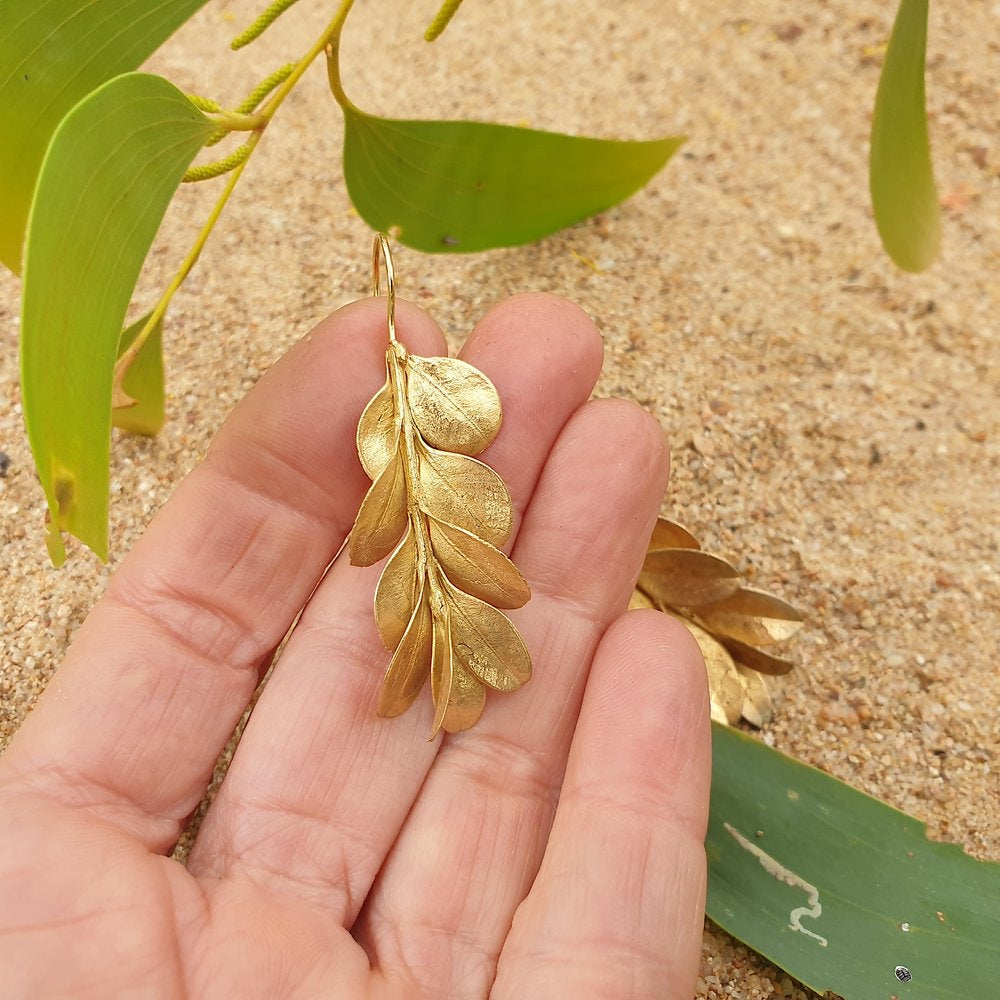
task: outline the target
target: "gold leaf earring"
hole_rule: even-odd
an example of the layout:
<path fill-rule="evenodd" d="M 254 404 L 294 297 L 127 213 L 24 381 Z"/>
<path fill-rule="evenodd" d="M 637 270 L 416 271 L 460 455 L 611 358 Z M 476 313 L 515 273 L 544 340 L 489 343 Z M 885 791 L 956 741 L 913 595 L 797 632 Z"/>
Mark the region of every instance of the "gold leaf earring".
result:
<path fill-rule="evenodd" d="M 443 729 L 449 733 L 468 729 L 481 717 L 488 686 L 503 691 L 513 691 L 531 678 L 531 657 L 514 625 L 501 610 L 522 607 L 530 597 L 529 587 L 513 563 L 500 550 L 512 528 L 512 504 L 504 482 L 490 467 L 474 458 L 494 440 L 502 423 L 502 409 L 496 388 L 484 374 L 460 359 L 415 357 L 396 339 L 394 275 L 388 239 L 378 233 L 373 246 L 373 295 L 380 295 L 380 258 L 385 264 L 389 346 L 386 353 L 387 382 L 365 407 L 357 431 L 358 453 L 366 473 L 373 482 L 359 510 L 348 548 L 351 563 L 367 567 L 389 555 L 375 593 L 375 619 L 383 643 L 393 654 L 384 677 L 377 714 L 394 718 L 409 709 L 430 673 L 434 718 L 430 739 Z"/>
<path fill-rule="evenodd" d="M 802 613 L 776 596 L 744 586 L 740 573 L 723 558 L 703 551 L 698 540 L 680 525 L 660 517 L 654 527 L 643 566 L 629 607 L 633 608 L 654 607 L 680 620 L 694 636 L 701 650 L 708 672 L 712 719 L 723 724 L 735 725 L 741 717 L 759 728 L 771 720 L 772 704 L 764 675 L 781 675 L 793 670 L 794 662 L 756 647 L 781 644 L 797 632 L 804 622 Z"/>

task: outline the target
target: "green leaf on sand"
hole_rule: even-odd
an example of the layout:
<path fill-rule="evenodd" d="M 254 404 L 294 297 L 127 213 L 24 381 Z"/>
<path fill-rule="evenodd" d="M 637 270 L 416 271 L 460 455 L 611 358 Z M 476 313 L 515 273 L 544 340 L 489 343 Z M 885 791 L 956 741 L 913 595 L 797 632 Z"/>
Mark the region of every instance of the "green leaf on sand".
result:
<path fill-rule="evenodd" d="M 157 321 L 125 373 L 122 384 L 123 392 L 136 401 L 134 405 L 126 407 L 115 407 L 112 411 L 112 421 L 114 426 L 122 430 L 147 435 L 155 435 L 163 427 L 165 411 L 164 375 L 162 345 L 162 319 Z M 149 317 L 148 313 L 121 333 L 118 351 L 118 358 L 129 347 L 141 331 Z"/>
<path fill-rule="evenodd" d="M 848 1000 L 897 997 L 901 1000 L 974 1000 L 995 995 L 1000 961 L 1000 864 L 971 859 L 956 845 L 930 842 L 922 823 L 820 771 L 776 751 L 740 731 L 713 723 L 713 778 L 710 826 L 706 843 L 709 865 L 708 915 L 716 923 L 818 993 L 830 990 Z"/>
<path fill-rule="evenodd" d="M 204 0 L 3 0 L 0 18 L 0 160 L 0 188 L 4 207 L 0 217 L 0 261 L 17 272 L 20 267 L 25 228 L 32 194 L 45 151 L 58 123 L 78 101 L 109 79 L 136 68 L 204 4 Z"/>
<path fill-rule="evenodd" d="M 344 171 L 350 197 L 363 219 L 375 230 L 395 231 L 401 243 L 425 252 L 469 252 L 530 242 L 608 208 L 633 194 L 664 166 L 685 140 L 681 136 L 648 141 L 622 141 L 587 138 L 483 122 L 399 120 L 372 116 L 345 104 Z"/>
<path fill-rule="evenodd" d="M 112 377 L 126 311 L 138 274 L 169 202 L 189 164 L 215 127 L 177 88 L 158 76 L 128 73 L 106 83 L 78 104 L 58 127 L 42 165 L 28 223 L 22 300 L 21 349 L 22 397 L 29 439 L 52 519 L 48 540 L 50 553 L 57 564 L 65 557 L 57 530 L 69 531 L 106 559 Z"/>
<path fill-rule="evenodd" d="M 885 54 L 873 115 L 870 148 L 870 187 L 877 228 L 886 251 L 899 267 L 908 271 L 921 271 L 931 264 L 937 255 L 940 239 L 939 205 L 934 180 L 925 107 L 925 58 L 927 35 L 928 0 L 901 0 L 892 35 Z"/>

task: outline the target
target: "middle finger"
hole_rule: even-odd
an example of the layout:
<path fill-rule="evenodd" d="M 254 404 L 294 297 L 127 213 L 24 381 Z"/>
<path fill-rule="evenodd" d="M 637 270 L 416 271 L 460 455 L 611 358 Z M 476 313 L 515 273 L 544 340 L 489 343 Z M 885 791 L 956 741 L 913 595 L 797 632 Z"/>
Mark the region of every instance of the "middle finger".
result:
<path fill-rule="evenodd" d="M 536 676 L 520 698 L 504 700 L 473 731 L 457 734 L 443 745 L 356 925 L 355 932 L 386 975 L 419 984 L 423 995 L 445 995 L 455 1000 L 487 995 L 514 912 L 529 891 L 543 856 L 590 665 L 602 634 L 627 605 L 664 491 L 668 466 L 666 442 L 658 423 L 635 404 L 622 400 L 595 400 L 582 407 L 565 428 L 548 460 L 514 548 L 514 556 L 535 592 L 531 603 L 513 615 L 535 659 Z"/>
<path fill-rule="evenodd" d="M 432 715 L 426 693 L 403 718 L 388 721 L 374 717 L 377 691 L 389 657 L 378 636 L 371 611 L 378 567 L 360 569 L 340 558 L 317 591 L 250 718 L 231 767 L 200 832 L 188 866 L 194 874 L 246 878 L 293 897 L 313 901 L 350 926 L 409 811 L 441 742 L 426 743 Z M 506 418 L 496 441 L 483 457 L 509 484 L 517 526 L 550 449 L 567 420 L 590 395 L 600 369 L 602 349 L 595 326 L 577 307 L 549 295 L 526 295 L 502 303 L 480 321 L 462 356 L 490 376 L 500 393 Z"/>

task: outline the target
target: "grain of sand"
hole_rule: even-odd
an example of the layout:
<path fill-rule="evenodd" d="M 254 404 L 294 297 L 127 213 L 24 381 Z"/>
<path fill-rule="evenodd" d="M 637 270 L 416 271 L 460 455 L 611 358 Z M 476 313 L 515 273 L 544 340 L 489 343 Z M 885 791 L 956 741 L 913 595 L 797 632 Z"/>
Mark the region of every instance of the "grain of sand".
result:
<path fill-rule="evenodd" d="M 664 510 L 737 563 L 755 585 L 774 590 L 806 611 L 810 621 L 795 651 L 800 669 L 775 684 L 776 716 L 763 738 L 926 821 L 933 837 L 955 840 L 977 857 L 1000 859 L 996 645 L 1000 622 L 1000 335 L 1000 153 L 997 3 L 970 0 L 933 5 L 927 89 L 945 232 L 941 260 L 924 276 L 899 273 L 878 248 L 866 193 L 867 129 L 892 4 L 873 0 L 595 3 L 513 0 L 496 24 L 496 6 L 471 0 L 434 47 L 419 39 L 432 8 L 390 0 L 360 2 L 344 37 L 345 84 L 367 110 L 401 116 L 475 117 L 630 139 L 682 132 L 691 139 L 665 171 L 627 203 L 533 246 L 469 256 L 434 257 L 398 252 L 401 293 L 431 311 L 457 347 L 478 315 L 512 291 L 543 289 L 577 299 L 604 331 L 608 359 L 598 393 L 632 397 L 657 415 L 673 443 L 673 483 Z M 191 278 L 173 303 L 166 335 L 169 424 L 156 440 L 114 435 L 110 568 L 74 544 L 66 568 L 49 567 L 42 542 L 43 501 L 24 437 L 17 385 L 18 281 L 0 275 L 1 449 L 10 459 L 0 481 L 3 556 L 0 738 L 6 742 L 43 687 L 116 563 L 201 454 L 225 415 L 268 367 L 328 311 L 367 293 L 369 229 L 350 209 L 340 169 L 340 116 L 317 65 L 277 119 Z M 180 86 L 236 104 L 251 82 L 304 49 L 326 18 L 330 4 L 306 0 L 251 48 L 234 57 L 225 42 L 256 13 L 256 3 L 213 1 L 149 63 Z M 698 997 L 804 996 L 800 986 L 708 926 Z M 186 187 L 171 209 L 141 283 L 140 304 L 151 302 L 186 249 L 213 194 Z"/>

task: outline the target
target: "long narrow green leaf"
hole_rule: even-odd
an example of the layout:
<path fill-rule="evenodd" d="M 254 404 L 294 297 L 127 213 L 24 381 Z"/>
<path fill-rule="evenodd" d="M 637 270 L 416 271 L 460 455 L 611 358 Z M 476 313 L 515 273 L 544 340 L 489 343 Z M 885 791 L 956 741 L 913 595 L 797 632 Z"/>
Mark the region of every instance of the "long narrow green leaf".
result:
<path fill-rule="evenodd" d="M 708 913 L 713 921 L 820 994 L 827 989 L 849 1000 L 976 1000 L 996 996 L 1000 974 L 1000 864 L 976 861 L 955 845 L 930 842 L 921 823 L 838 780 L 781 753 L 736 730 L 713 724 L 713 779 L 710 827 L 706 843 L 709 863 Z"/>
<path fill-rule="evenodd" d="M 349 193 L 359 213 L 372 228 L 385 231 L 397 226 L 399 242 L 426 252 L 469 252 L 530 242 L 612 206 L 634 193 L 662 168 L 684 141 L 682 136 L 644 142 L 603 140 L 479 122 L 398 120 L 373 117 L 347 105 L 345 113 L 344 169 Z"/>
<path fill-rule="evenodd" d="M 23 406 L 29 438 L 52 518 L 49 547 L 57 564 L 64 557 L 57 530 L 70 531 L 106 559 L 109 449 L 112 378 L 125 313 L 142 265 L 167 206 L 189 164 L 214 128 L 180 91 L 159 76 L 128 73 L 105 84 L 78 104 L 57 128 L 42 166 L 29 220 L 24 266 L 21 361 Z"/>
<path fill-rule="evenodd" d="M 920 271 L 929 266 L 937 256 L 940 240 L 939 204 L 934 181 L 925 107 L 925 57 L 927 34 L 928 0 L 901 0 L 891 38 L 885 55 L 873 115 L 870 149 L 870 188 L 877 227 L 885 249 L 898 266 L 909 271 Z"/>
<path fill-rule="evenodd" d="M 158 320 L 125 373 L 122 385 L 125 394 L 135 401 L 135 405 L 112 409 L 112 424 L 121 430 L 147 435 L 155 435 L 163 427 L 165 412 L 165 395 L 162 341 L 162 320 Z M 149 317 L 148 313 L 123 331 L 120 338 L 117 354 L 118 358 L 132 343 L 141 331 Z"/>
<path fill-rule="evenodd" d="M 45 151 L 57 124 L 78 101 L 107 80 L 137 67 L 207 0 L 2 0 L 0 7 L 0 204 L 0 261 L 15 271 L 20 268 L 25 227 L 32 193 Z"/>

